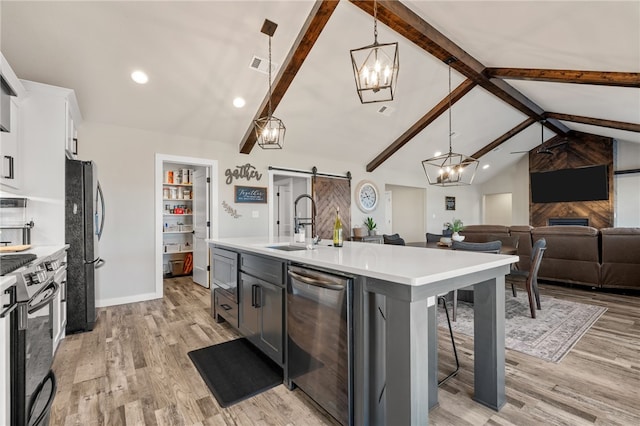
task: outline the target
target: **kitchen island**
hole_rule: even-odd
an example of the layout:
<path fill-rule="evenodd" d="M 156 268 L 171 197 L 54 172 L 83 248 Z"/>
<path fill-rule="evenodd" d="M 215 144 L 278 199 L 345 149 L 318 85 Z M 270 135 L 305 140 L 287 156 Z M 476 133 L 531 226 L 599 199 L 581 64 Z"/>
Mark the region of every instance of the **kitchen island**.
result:
<path fill-rule="evenodd" d="M 353 317 L 352 375 L 353 385 L 353 424 L 428 424 L 429 409 L 437 405 L 437 330 L 436 295 L 473 284 L 475 292 L 474 315 L 474 400 L 498 411 L 505 402 L 504 329 L 504 276 L 509 273 L 510 264 L 519 260 L 514 256 L 384 245 L 345 242 L 342 248 L 333 248 L 324 242 L 305 250 L 282 250 L 296 247 L 290 239 L 266 238 L 227 238 L 207 240 L 211 245 L 240 253 L 249 253 L 309 267 L 351 275 L 354 279 L 352 307 Z"/>

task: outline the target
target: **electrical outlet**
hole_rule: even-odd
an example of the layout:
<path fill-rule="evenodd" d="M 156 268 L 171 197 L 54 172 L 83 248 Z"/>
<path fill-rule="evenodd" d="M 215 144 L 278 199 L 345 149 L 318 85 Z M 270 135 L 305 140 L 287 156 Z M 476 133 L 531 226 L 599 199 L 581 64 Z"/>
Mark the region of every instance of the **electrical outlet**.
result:
<path fill-rule="evenodd" d="M 252 218 L 259 218 L 259 211 L 252 211 Z"/>

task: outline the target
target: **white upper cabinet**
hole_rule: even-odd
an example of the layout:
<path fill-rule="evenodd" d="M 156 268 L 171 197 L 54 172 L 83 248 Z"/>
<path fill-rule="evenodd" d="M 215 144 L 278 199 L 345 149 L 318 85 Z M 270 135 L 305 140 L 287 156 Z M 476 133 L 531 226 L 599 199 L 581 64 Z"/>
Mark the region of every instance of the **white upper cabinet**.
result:
<path fill-rule="evenodd" d="M 0 131 L 0 190 L 6 190 L 10 192 L 18 192 L 21 187 L 21 178 L 23 174 L 23 159 L 22 155 L 23 151 L 21 136 L 20 104 L 25 95 L 25 90 L 22 84 L 18 79 L 3 55 L 0 52 L 0 73 L 4 85 L 6 85 L 3 91 L 2 116 L 7 118 L 9 125 L 8 131 Z M 8 93 L 12 93 L 11 97 Z"/>
<path fill-rule="evenodd" d="M 30 197 L 29 213 L 39 231 L 32 234 L 32 244 L 57 245 L 65 242 L 64 226 L 65 216 L 65 157 L 70 141 L 75 135 L 75 124 L 82 122 L 74 90 L 23 80 L 21 81 L 27 92 L 26 99 L 21 103 L 22 139 L 24 157 L 24 172 L 22 176 L 22 191 Z"/>

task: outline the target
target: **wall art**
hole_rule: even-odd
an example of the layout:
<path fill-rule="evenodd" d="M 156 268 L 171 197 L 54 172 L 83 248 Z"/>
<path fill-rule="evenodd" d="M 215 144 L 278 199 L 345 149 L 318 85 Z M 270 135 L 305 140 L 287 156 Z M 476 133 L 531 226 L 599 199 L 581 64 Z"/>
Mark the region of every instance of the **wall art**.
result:
<path fill-rule="evenodd" d="M 456 200 L 455 202 L 455 197 L 450 196 L 446 196 L 445 199 L 445 208 L 447 211 L 451 210 L 455 211 L 456 210 L 455 206 Z"/>
<path fill-rule="evenodd" d="M 235 200 L 236 203 L 267 203 L 267 187 L 235 186 L 234 188 Z"/>
<path fill-rule="evenodd" d="M 236 218 L 236 219 L 242 216 L 242 215 L 238 213 L 236 209 L 232 208 L 231 206 L 226 203 L 226 201 L 222 201 L 222 205 L 225 211 L 234 218 Z"/>
<path fill-rule="evenodd" d="M 226 184 L 230 185 L 233 181 L 233 179 L 246 179 L 248 182 L 252 179 L 260 180 L 263 174 L 258 172 L 255 166 L 253 166 L 249 163 L 248 163 L 244 165 L 237 165 L 234 171 L 230 168 L 225 171 L 226 180 Z"/>

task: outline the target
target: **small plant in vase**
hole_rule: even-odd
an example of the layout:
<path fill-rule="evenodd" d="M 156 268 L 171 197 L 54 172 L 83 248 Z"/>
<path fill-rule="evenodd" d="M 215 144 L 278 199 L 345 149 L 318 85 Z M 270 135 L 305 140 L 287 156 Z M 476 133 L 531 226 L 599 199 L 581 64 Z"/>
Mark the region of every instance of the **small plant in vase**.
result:
<path fill-rule="evenodd" d="M 365 221 L 364 222 L 365 225 L 368 230 L 368 233 L 371 237 L 371 235 L 375 235 L 375 230 L 377 226 L 377 225 L 371 217 L 367 217 Z"/>
<path fill-rule="evenodd" d="M 445 224 L 446 229 L 450 230 L 452 233 L 451 239 L 454 241 L 463 241 L 465 237 L 460 235 L 459 236 L 459 231 L 461 231 L 464 229 L 464 225 L 462 221 L 462 220 L 454 218 L 452 222 L 449 222 Z"/>

